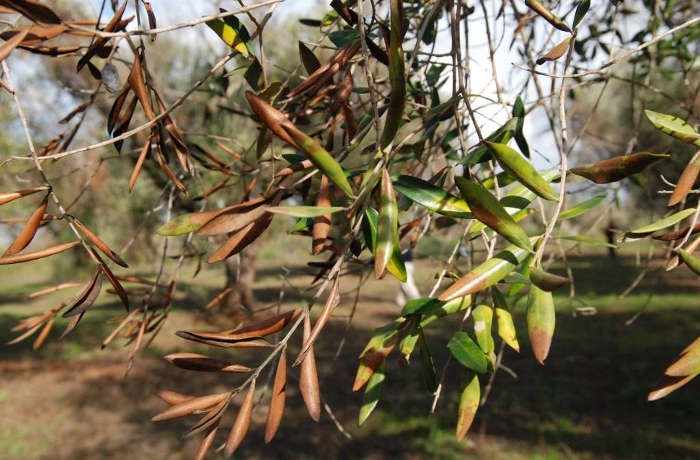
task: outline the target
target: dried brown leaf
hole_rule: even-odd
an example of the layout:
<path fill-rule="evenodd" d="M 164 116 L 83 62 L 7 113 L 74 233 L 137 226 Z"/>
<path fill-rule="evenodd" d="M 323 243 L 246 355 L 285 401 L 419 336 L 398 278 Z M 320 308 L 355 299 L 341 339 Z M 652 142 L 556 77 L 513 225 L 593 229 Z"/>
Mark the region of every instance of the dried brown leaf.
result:
<path fill-rule="evenodd" d="M 54 314 L 45 324 L 41 332 L 36 339 L 33 344 L 33 350 L 39 349 L 45 341 L 49 334 L 54 324 L 56 317 Z"/>
<path fill-rule="evenodd" d="M 24 29 L 8 40 L 4 44 L 0 45 L 0 62 L 4 61 L 11 53 L 16 47 L 18 47 L 28 34 L 30 29 Z"/>
<path fill-rule="evenodd" d="M 128 264 L 115 252 L 103 241 L 96 235 L 84 226 L 78 219 L 74 219 L 74 223 L 79 231 L 98 249 L 109 258 L 116 263 L 124 268 L 128 268 Z"/>
<path fill-rule="evenodd" d="M 62 290 L 67 288 L 71 288 L 80 286 L 80 283 L 74 283 L 70 282 L 68 283 L 64 283 L 37 291 L 34 292 L 27 295 L 27 299 L 30 299 Z"/>
<path fill-rule="evenodd" d="M 217 426 L 229 403 L 229 398 L 226 398 L 209 411 L 191 428 L 183 436 L 184 439 L 202 432 L 215 425 Z"/>
<path fill-rule="evenodd" d="M 570 37 L 567 37 L 548 52 L 536 60 L 536 64 L 540 65 L 546 62 L 556 60 L 562 57 L 568 50 L 571 39 Z"/>
<path fill-rule="evenodd" d="M 15 239 L 4 253 L 2 257 L 14 255 L 18 253 L 28 246 L 36 234 L 42 221 L 42 219 L 47 208 L 49 195 L 47 194 L 41 203 L 30 217 L 24 227 L 20 232 Z"/>
<path fill-rule="evenodd" d="M 157 390 L 153 392 L 161 399 L 165 402 L 172 406 L 176 405 L 192 400 L 196 398 L 195 396 L 180 393 L 168 390 Z"/>
<path fill-rule="evenodd" d="M 700 173 L 700 149 L 694 155 L 683 171 L 668 202 L 668 206 L 674 206 L 684 200 L 692 188 Z"/>
<path fill-rule="evenodd" d="M 147 155 L 151 149 L 151 145 L 152 135 L 149 135 L 148 139 L 144 144 L 142 148 L 129 180 L 128 187 L 129 194 L 132 191 L 136 181 L 142 168 L 145 161 Z"/>
<path fill-rule="evenodd" d="M 38 331 L 42 324 L 40 323 L 34 326 L 28 330 L 23 334 L 8 342 L 5 344 L 10 345 L 15 344 L 20 342 L 24 340 L 32 335 L 37 331 Z"/>
<path fill-rule="evenodd" d="M 129 84 L 134 91 L 149 121 L 155 120 L 155 114 L 148 91 L 148 87 L 144 78 L 142 62 L 144 59 L 143 53 L 135 55 L 131 70 L 127 80 Z"/>
<path fill-rule="evenodd" d="M 104 44 L 108 42 L 111 39 L 107 37 L 97 37 L 91 45 L 86 51 L 82 58 L 78 62 L 77 67 L 77 71 L 80 71 L 92 57 L 98 53 Z M 116 11 L 114 16 L 102 31 L 107 32 L 111 32 L 122 29 L 134 18 L 129 18 L 122 22 L 122 17 L 128 2 L 124 1 L 120 8 Z"/>
<path fill-rule="evenodd" d="M 250 367 L 230 363 L 211 358 L 204 355 L 192 353 L 174 353 L 164 357 L 170 364 L 184 369 L 196 371 L 215 372 L 238 373 L 247 373 L 251 371 Z"/>
<path fill-rule="evenodd" d="M 326 241 L 330 232 L 331 224 L 331 213 L 314 218 L 312 234 L 312 254 L 317 255 L 324 250 Z M 329 186 L 329 178 L 324 174 L 321 178 L 319 190 L 316 204 L 318 208 L 329 207 L 331 206 Z"/>
<path fill-rule="evenodd" d="M 87 101 L 82 103 L 75 108 L 65 116 L 57 123 L 61 124 L 65 124 L 69 122 L 73 117 L 79 114 L 84 112 L 89 106 L 90 108 L 90 103 Z"/>
<path fill-rule="evenodd" d="M 116 126 L 119 121 L 122 110 L 131 90 L 127 83 L 122 91 L 116 98 L 110 109 L 108 116 L 107 125 L 107 131 L 111 134 L 113 134 Z"/>
<path fill-rule="evenodd" d="M 269 207 L 268 205 L 262 204 L 263 205 L 251 206 L 249 211 L 242 211 L 240 208 L 233 212 L 228 212 L 220 214 L 203 226 L 196 232 L 198 236 L 211 236 L 222 235 L 238 231 L 251 224 L 264 215 Z"/>
<path fill-rule="evenodd" d="M 60 24 L 62 21 L 55 12 L 48 7 L 40 3 L 29 0 L 0 0 L 0 6 L 5 7 L 20 14 L 33 21 L 49 24 Z"/>
<path fill-rule="evenodd" d="M 65 329 L 61 335 L 60 338 L 64 337 L 72 331 L 77 325 L 80 321 L 84 315 L 85 312 L 83 312 L 78 315 L 72 317 L 69 322 Z"/>
<path fill-rule="evenodd" d="M 140 312 L 140 310 L 134 310 L 129 314 L 124 317 L 121 321 L 103 341 L 101 345 L 102 349 L 106 348 L 111 342 L 126 326 L 130 324 L 136 314 Z"/>
<path fill-rule="evenodd" d="M 193 458 L 193 460 L 203 460 L 208 452 L 211 448 L 213 444 L 219 425 L 217 421 L 214 425 L 210 426 L 198 449 Z"/>
<path fill-rule="evenodd" d="M 285 328 L 288 324 L 296 319 L 301 313 L 302 309 L 296 309 L 267 319 L 255 324 L 231 330 L 225 331 L 221 333 L 233 340 L 244 340 L 253 338 L 264 337 L 278 332 Z"/>
<path fill-rule="evenodd" d="M 280 356 L 276 372 L 271 396 L 269 409 L 267 417 L 265 433 L 265 443 L 269 443 L 275 435 L 280 425 L 282 417 L 284 412 L 286 399 L 287 365 L 286 352 L 286 345 L 280 352 Z"/>
<path fill-rule="evenodd" d="M 45 191 L 50 189 L 46 186 L 44 186 L 23 190 L 8 192 L 4 192 L 0 193 L 0 206 L 10 202 L 22 197 L 34 194 L 40 192 Z"/>
<path fill-rule="evenodd" d="M 306 355 L 305 359 L 300 363 L 300 378 L 299 387 L 303 400 L 312 419 L 317 422 L 319 421 L 321 408 L 320 398 L 320 394 L 317 370 L 313 348 L 310 348 Z M 311 332 L 311 328 L 309 315 L 307 314 L 304 320 L 303 340 L 306 344 Z"/>
<path fill-rule="evenodd" d="M 151 420 L 155 422 L 186 416 L 199 411 L 203 411 L 217 405 L 231 396 L 230 392 L 214 394 L 192 398 L 171 406 L 165 410 L 154 416 Z"/>
<path fill-rule="evenodd" d="M 269 348 L 274 346 L 262 337 L 253 337 L 245 339 L 233 339 L 228 335 L 220 333 L 194 332 L 184 331 L 177 331 L 176 335 L 182 338 L 204 344 L 227 348 Z"/>
<path fill-rule="evenodd" d="M 230 458 L 237 448 L 238 448 L 245 437 L 249 428 L 254 404 L 256 380 L 252 380 L 249 387 L 248 391 L 235 420 L 228 437 L 224 450 L 225 458 Z"/>
<path fill-rule="evenodd" d="M 115 293 L 119 296 L 122 303 L 127 311 L 129 311 L 130 306 L 127 292 L 125 290 L 117 278 L 105 263 L 101 263 L 100 267 L 104 275 L 106 276 L 113 288 Z"/>
<path fill-rule="evenodd" d="M 69 309 L 61 315 L 65 318 L 75 316 L 84 312 L 90 307 L 92 306 L 98 297 L 102 286 L 102 270 L 98 267 L 95 273 L 83 290 L 75 298 L 71 303 Z"/>
<path fill-rule="evenodd" d="M 264 214 L 234 234 L 207 259 L 207 263 L 215 263 L 226 259 L 238 253 L 262 235 L 269 226 L 275 215 L 271 213 L 264 213 Z"/>
<path fill-rule="evenodd" d="M 308 338 L 305 338 L 302 349 L 293 365 L 295 366 L 299 365 L 313 346 L 320 333 L 330 317 L 332 312 L 339 303 L 340 302 L 339 289 L 339 282 L 340 278 L 336 277 L 335 281 L 324 306 L 320 313 L 318 318 Z"/>
<path fill-rule="evenodd" d="M 150 2 L 144 2 L 144 4 L 146 11 L 148 19 L 149 28 L 152 29 L 156 29 L 157 27 L 157 22 L 156 17 L 151 4 Z M 156 35 L 151 35 L 151 40 L 152 42 L 156 40 Z"/>
<path fill-rule="evenodd" d="M 0 265 L 4 265 L 27 262 L 51 256 L 65 251 L 74 247 L 80 243 L 80 241 L 74 241 L 76 242 L 67 243 L 54 246 L 40 250 L 0 257 Z"/>

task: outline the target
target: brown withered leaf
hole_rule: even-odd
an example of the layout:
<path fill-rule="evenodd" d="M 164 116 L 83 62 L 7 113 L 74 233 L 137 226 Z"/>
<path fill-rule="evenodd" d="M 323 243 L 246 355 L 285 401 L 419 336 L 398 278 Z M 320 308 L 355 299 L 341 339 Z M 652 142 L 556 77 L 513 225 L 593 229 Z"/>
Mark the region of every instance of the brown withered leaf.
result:
<path fill-rule="evenodd" d="M 7 8 L 20 14 L 34 22 L 39 22 L 49 24 L 60 24 L 62 21 L 56 13 L 48 7 L 40 3 L 29 0 L 0 0 L 0 6 Z"/>
<path fill-rule="evenodd" d="M 185 400 L 177 404 L 173 405 L 165 410 L 154 416 L 151 420 L 155 422 L 186 416 L 196 412 L 202 411 L 209 409 L 230 398 L 231 394 L 229 391 L 224 393 L 212 394 Z"/>
<path fill-rule="evenodd" d="M 34 212 L 30 217 L 24 227 L 4 253 L 2 257 L 14 255 L 26 248 L 33 239 L 41 224 L 45 212 L 47 208 L 49 195 L 47 194 Z"/>
<path fill-rule="evenodd" d="M 264 215 L 269 207 L 268 205 L 262 203 L 255 205 L 238 207 L 237 209 L 227 212 L 219 214 L 204 225 L 196 232 L 198 236 L 209 236 L 224 235 L 229 233 L 238 231 L 251 224 Z"/>
<path fill-rule="evenodd" d="M 61 338 L 65 337 L 68 334 L 75 328 L 82 318 L 84 316 L 85 312 L 83 312 L 73 317 L 72 316 L 68 324 L 63 332 L 60 337 Z"/>
<path fill-rule="evenodd" d="M 293 126 L 284 114 L 270 105 L 267 101 L 247 90 L 246 97 L 251 107 L 257 116 L 263 123 L 266 127 L 281 139 L 293 146 L 299 147 L 282 127 L 284 124 Z"/>
<path fill-rule="evenodd" d="M 312 419 L 318 423 L 320 416 L 321 407 L 320 398 L 320 393 L 317 370 L 313 348 L 311 346 L 300 366 L 300 377 L 299 386 L 301 395 L 303 400 Z M 303 338 L 303 342 L 306 343 L 310 337 L 311 329 L 309 314 L 304 317 Z"/>
<path fill-rule="evenodd" d="M 312 348 L 320 333 L 330 317 L 332 312 L 339 303 L 340 302 L 339 289 L 339 283 L 340 277 L 336 277 L 333 286 L 325 303 L 309 336 L 304 340 L 302 348 L 293 366 L 299 365 L 305 358 L 307 354 Z"/>
<path fill-rule="evenodd" d="M 69 309 L 63 313 L 62 317 L 67 318 L 78 315 L 84 312 L 93 305 L 99 296 L 102 284 L 102 271 L 98 266 L 98 268 L 93 276 L 82 291 L 78 294 L 70 304 Z"/>
<path fill-rule="evenodd" d="M 52 56 L 52 57 L 64 55 L 74 55 L 83 47 L 77 46 L 37 46 L 39 45 L 32 46 L 28 46 L 20 45 L 19 48 L 20 48 L 34 54 L 45 55 Z"/>
<path fill-rule="evenodd" d="M 0 206 L 10 202 L 25 196 L 31 195 L 40 192 L 44 191 L 49 190 L 49 187 L 43 186 L 34 188 L 16 191 L 8 192 L 4 192 L 0 193 Z"/>
<path fill-rule="evenodd" d="M 151 121 L 155 118 L 155 114 L 149 94 L 149 90 L 145 80 L 142 63 L 144 59 L 144 54 L 135 54 L 131 70 L 127 79 L 130 86 L 136 95 L 145 113 L 148 120 Z"/>
<path fill-rule="evenodd" d="M 131 99 L 128 105 L 125 110 L 117 121 L 111 134 L 113 137 L 117 137 L 128 131 L 129 127 L 137 106 L 138 99 L 134 96 Z M 119 141 L 114 144 L 118 152 L 120 152 L 123 141 Z"/>
<path fill-rule="evenodd" d="M 177 331 L 176 335 L 182 338 L 204 344 L 227 348 L 268 348 L 274 346 L 262 337 L 254 337 L 243 339 L 232 339 L 229 335 L 218 333 L 196 332 L 182 331 Z"/>
<path fill-rule="evenodd" d="M 286 351 L 286 345 L 280 352 L 279 362 L 276 371 L 266 423 L 265 434 L 265 443 L 269 443 L 274 437 L 280 425 L 285 408 L 286 398 L 287 364 Z"/>
<path fill-rule="evenodd" d="M 74 247 L 80 243 L 80 241 L 74 241 L 76 242 L 67 243 L 54 246 L 40 250 L 16 254 L 9 256 L 0 257 L 0 265 L 4 265 L 27 262 L 51 256 L 65 251 Z"/>
<path fill-rule="evenodd" d="M 204 460 L 208 452 L 211 448 L 213 444 L 217 432 L 218 430 L 219 422 L 217 419 L 216 423 L 209 427 L 206 434 L 192 460 Z"/>
<path fill-rule="evenodd" d="M 4 44 L 0 45 L 0 62 L 4 61 L 11 53 L 15 48 L 17 48 L 27 35 L 29 31 L 28 29 L 24 29 L 23 31 L 19 32 L 14 36 L 5 42 Z"/>
<path fill-rule="evenodd" d="M 95 56 L 105 43 L 106 43 L 111 39 L 108 37 L 97 37 L 91 45 L 86 51 L 82 58 L 78 61 L 77 69 L 78 73 L 94 55 Z M 124 1 L 120 8 L 116 11 L 114 16 L 102 31 L 107 32 L 114 32 L 123 29 L 133 17 L 122 22 L 122 17 L 128 2 Z"/>
<path fill-rule="evenodd" d="M 234 288 L 233 286 L 230 286 L 226 288 L 213 299 L 205 306 L 201 309 L 204 310 L 208 310 L 214 307 L 222 302 L 226 297 Z"/>
<path fill-rule="evenodd" d="M 177 405 L 196 398 L 195 396 L 180 393 L 168 390 L 155 390 L 153 393 L 165 402 L 172 406 Z"/>
<path fill-rule="evenodd" d="M 318 255 L 324 250 L 326 241 L 330 232 L 331 226 L 331 213 L 314 218 L 312 233 L 312 255 Z M 316 202 L 316 206 L 320 208 L 329 207 L 331 206 L 329 183 L 329 178 L 324 174 L 321 178 L 318 196 Z"/>
<path fill-rule="evenodd" d="M 169 179 L 176 187 L 181 192 L 185 195 L 190 196 L 186 188 L 177 177 L 169 167 L 165 161 L 162 154 L 159 149 L 156 149 L 156 154 L 155 156 L 159 166 Z"/>
<path fill-rule="evenodd" d="M 256 381 L 255 379 L 251 381 L 248 391 L 239 411 L 232 427 L 225 445 L 224 452 L 225 458 L 230 458 L 242 442 L 249 428 L 254 405 Z"/>
<path fill-rule="evenodd" d="M 61 124 L 65 124 L 69 122 L 73 117 L 79 114 L 84 112 L 89 106 L 90 108 L 90 103 L 87 101 L 80 104 L 65 116 L 57 123 Z"/>
<path fill-rule="evenodd" d="M 238 373 L 247 373 L 251 371 L 250 367 L 230 363 L 211 358 L 204 355 L 192 353 L 183 353 L 170 354 L 164 357 L 169 363 L 180 368 L 189 370 L 211 372 Z"/>
<path fill-rule="evenodd" d="M 140 153 L 129 180 L 128 187 L 129 194 L 133 189 L 133 188 L 142 168 L 146 158 L 151 149 L 152 134 L 151 133 L 141 149 Z"/>
<path fill-rule="evenodd" d="M 100 267 L 103 273 L 107 278 L 110 283 L 113 287 L 115 293 L 119 296 L 122 303 L 127 311 L 129 311 L 130 307 L 128 295 L 123 287 L 116 277 L 106 264 L 101 263 Z"/>
<path fill-rule="evenodd" d="M 271 213 L 265 213 L 234 234 L 207 259 L 207 263 L 212 264 L 226 259 L 238 253 L 262 235 L 267 230 L 275 215 Z"/>
<path fill-rule="evenodd" d="M 540 65 L 546 62 L 556 60 L 562 57 L 568 50 L 571 39 L 571 37 L 567 37 L 548 52 L 536 60 L 536 64 Z"/>
<path fill-rule="evenodd" d="M 42 325 L 42 323 L 40 323 L 35 325 L 29 329 L 23 334 L 8 342 L 5 343 L 8 345 L 10 345 L 18 343 L 24 340 L 34 334 Z"/>
<path fill-rule="evenodd" d="M 182 438 L 186 438 L 202 432 L 215 425 L 217 426 L 220 420 L 228 406 L 229 402 L 229 398 L 226 398 L 210 410 L 191 428 L 187 432 L 183 434 Z"/>
<path fill-rule="evenodd" d="M 32 346 L 33 350 L 39 349 L 43 344 L 48 336 L 50 332 L 53 327 L 56 317 L 54 314 L 45 324 L 41 332 L 37 337 Z"/>
<path fill-rule="evenodd" d="M 659 235 L 652 235 L 652 238 L 663 241 L 673 241 L 681 239 L 686 237 L 690 233 L 692 235 L 700 232 L 700 224 L 697 224 L 692 227 L 687 226 L 675 231 Z"/>
<path fill-rule="evenodd" d="M 700 173 L 700 150 L 698 150 L 684 169 L 668 202 L 669 207 L 674 206 L 684 200 L 692 188 Z"/>
<path fill-rule="evenodd" d="M 121 266 L 121 267 L 128 268 L 128 264 L 124 260 L 96 235 L 84 226 L 78 219 L 74 219 L 73 221 L 77 228 L 93 245 L 114 262 Z"/>
<path fill-rule="evenodd" d="M 62 283 L 48 288 L 42 289 L 38 291 L 33 292 L 27 295 L 26 299 L 31 299 L 47 294 L 52 293 L 68 288 L 78 287 L 81 285 L 78 283 L 67 282 L 69 283 Z"/>
<path fill-rule="evenodd" d="M 42 42 L 58 36 L 70 30 L 67 26 L 63 25 L 46 26 L 34 25 L 8 30 L 0 34 L 0 39 L 7 41 L 20 34 L 26 29 L 28 32 L 22 41 L 20 46 L 25 47 L 31 47 L 37 45 Z"/>
<path fill-rule="evenodd" d="M 111 342 L 127 325 L 132 324 L 133 319 L 136 314 L 140 313 L 140 310 L 133 310 L 133 311 L 121 319 L 121 321 L 103 341 L 101 345 L 102 349 L 106 348 Z"/>
<path fill-rule="evenodd" d="M 151 4 L 150 2 L 144 2 L 144 4 L 146 11 L 148 19 L 149 28 L 152 29 L 156 29 L 157 27 L 157 22 L 156 17 Z M 156 39 L 156 35 L 151 35 L 151 42 L 155 41 Z"/>
<path fill-rule="evenodd" d="M 269 336 L 282 330 L 290 323 L 300 316 L 303 309 L 300 308 L 272 317 L 251 325 L 231 330 L 220 332 L 233 340 L 243 340 Z"/>
<path fill-rule="evenodd" d="M 111 134 L 113 134 L 118 123 L 120 119 L 120 115 L 128 97 L 131 91 L 131 87 L 127 84 L 122 91 L 116 98 L 110 109 L 108 116 L 107 125 L 107 131 Z"/>

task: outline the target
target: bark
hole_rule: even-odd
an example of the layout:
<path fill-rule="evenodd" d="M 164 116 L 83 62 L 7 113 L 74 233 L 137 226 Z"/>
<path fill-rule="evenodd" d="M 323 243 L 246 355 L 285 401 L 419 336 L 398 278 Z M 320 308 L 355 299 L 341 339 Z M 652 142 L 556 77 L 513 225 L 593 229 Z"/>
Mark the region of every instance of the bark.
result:
<path fill-rule="evenodd" d="M 256 275 L 257 267 L 257 257 L 260 244 L 256 241 L 250 245 L 237 255 L 229 258 L 224 261 L 226 269 L 226 288 L 231 287 L 232 291 L 228 294 L 222 303 L 220 312 L 230 318 L 240 319 L 254 314 L 258 308 L 254 298 L 253 287 Z"/>

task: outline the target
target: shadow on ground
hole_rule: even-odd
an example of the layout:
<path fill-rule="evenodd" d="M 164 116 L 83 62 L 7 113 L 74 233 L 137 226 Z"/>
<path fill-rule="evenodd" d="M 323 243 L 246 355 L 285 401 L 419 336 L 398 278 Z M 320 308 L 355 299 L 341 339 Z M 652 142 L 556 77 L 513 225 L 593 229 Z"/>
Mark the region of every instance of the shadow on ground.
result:
<path fill-rule="evenodd" d="M 524 329 L 518 328 L 522 353 L 506 352 L 503 362 L 517 378 L 499 371 L 486 405 L 481 408 L 466 442 L 458 444 L 454 440 L 459 370 L 448 370 L 435 416 L 427 417 L 433 399 L 424 387 L 419 356 L 414 356 L 409 366 L 399 367 L 394 354 L 388 359 L 386 392 L 376 411 L 361 428 L 356 421 L 363 394 L 351 392 L 358 356 L 371 335 L 372 317 L 385 323 L 397 314 L 399 308 L 391 303 L 395 290 L 369 283 L 350 330 L 342 318 L 331 320 L 316 347 L 323 397 L 338 424 L 352 436 L 346 438 L 326 411 L 317 425 L 309 419 L 297 390 L 298 369 L 290 369 L 286 414 L 277 436 L 268 446 L 262 442 L 268 395 L 262 392 L 251 429 L 235 458 L 258 459 L 418 459 L 429 458 L 524 459 L 547 458 L 607 459 L 700 459 L 697 425 L 700 415 L 699 382 L 693 382 L 662 401 L 647 403 L 645 397 L 665 368 L 690 341 L 700 334 L 700 310 L 670 305 L 648 310 L 630 326 L 625 325 L 632 315 L 629 309 L 599 308 L 597 316 L 574 316 L 571 309 L 558 312 L 556 336 L 545 367 L 538 365 L 531 354 Z M 43 353 L 30 352 L 31 343 L 0 348 L 0 409 L 0 459 L 187 459 L 193 456 L 200 438 L 182 439 L 180 435 L 196 422 L 196 416 L 154 424 L 149 419 L 166 406 L 151 393 L 159 388 L 197 395 L 226 391 L 240 383 L 242 377 L 184 371 L 168 365 L 159 357 L 175 350 L 210 353 L 210 349 L 173 339 L 173 330 L 206 327 L 193 309 L 176 312 L 152 350 L 142 354 L 127 379 L 123 379 L 125 352 L 118 349 L 93 351 L 105 333 L 104 317 L 84 320 L 69 339 L 51 340 Z M 586 295 L 618 293 L 639 274 L 627 265 L 597 267 L 594 260 L 576 260 L 578 278 L 586 287 Z M 436 322 L 426 330 L 439 373 L 446 361 L 446 341 L 458 325 L 457 317 Z M 265 351 L 216 350 L 216 356 L 253 365 L 265 358 Z M 215 445 L 224 443 L 241 397 L 228 409 Z M 12 314 L 0 316 L 0 340 L 6 341 L 15 336 L 7 331 L 19 320 Z M 663 289 L 676 282 L 684 292 L 698 292 L 688 279 L 670 278 L 659 287 Z M 346 294 L 337 314 L 349 314 L 351 294 Z M 524 323 L 522 308 L 515 307 L 516 323 Z M 639 289 L 659 288 L 641 282 Z M 290 351 L 291 359 L 299 345 L 297 340 Z M 271 292 L 263 291 L 260 298 L 271 298 Z M 75 351 L 67 344 L 80 342 Z M 212 454 L 207 458 L 221 458 L 221 454 Z"/>

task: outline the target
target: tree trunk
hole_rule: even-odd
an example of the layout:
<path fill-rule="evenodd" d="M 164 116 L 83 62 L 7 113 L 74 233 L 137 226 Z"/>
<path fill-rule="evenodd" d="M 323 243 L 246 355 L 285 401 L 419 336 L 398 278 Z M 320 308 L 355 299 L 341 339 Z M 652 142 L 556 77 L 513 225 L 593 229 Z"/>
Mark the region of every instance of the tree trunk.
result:
<path fill-rule="evenodd" d="M 226 276 L 226 283 L 225 288 L 231 288 L 231 290 L 223 301 L 221 305 L 219 313 L 224 316 L 229 321 L 241 322 L 254 314 L 258 308 L 255 301 L 253 290 L 253 285 L 255 280 L 257 268 L 257 257 L 260 244 L 256 241 L 247 247 L 238 254 L 225 260 Z"/>

